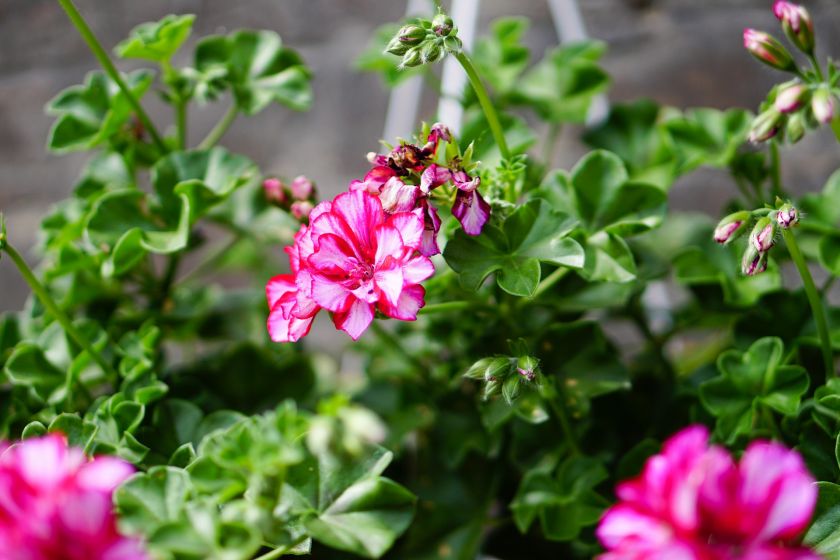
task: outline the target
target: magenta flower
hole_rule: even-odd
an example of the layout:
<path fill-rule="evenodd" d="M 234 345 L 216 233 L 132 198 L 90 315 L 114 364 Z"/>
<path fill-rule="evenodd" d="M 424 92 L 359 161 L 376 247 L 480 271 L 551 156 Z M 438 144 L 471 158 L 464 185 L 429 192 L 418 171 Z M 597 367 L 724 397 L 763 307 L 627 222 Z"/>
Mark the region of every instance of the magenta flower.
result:
<path fill-rule="evenodd" d="M 760 441 L 752 442 L 737 465 L 725 449 L 708 443 L 708 432 L 703 426 L 691 426 L 665 442 L 662 452 L 648 459 L 641 476 L 617 486 L 619 503 L 606 511 L 597 530 L 598 537 L 607 551 L 599 560 L 819 560 L 819 555 L 797 544 L 797 539 L 809 522 L 816 503 L 817 489 L 800 456 L 777 443 Z"/>
<path fill-rule="evenodd" d="M 349 187 L 350 191 L 363 190 L 371 194 L 379 194 L 386 183 L 392 178 L 396 177 L 397 173 L 391 168 L 384 165 L 377 165 L 369 171 L 363 180 L 355 180 L 350 183 Z"/>
<path fill-rule="evenodd" d="M 815 46 L 815 38 L 812 18 L 806 8 L 800 5 L 788 1 L 778 0 L 774 3 L 773 10 L 774 14 L 781 23 L 785 33 L 794 45 L 805 53 L 812 54 Z"/>
<path fill-rule="evenodd" d="M 346 332 L 354 339 L 358 339 L 371 323 L 376 310 L 389 317 L 409 321 L 416 319 L 417 313 L 424 304 L 425 291 L 419 284 L 434 273 L 434 266 L 428 258 L 418 253 L 424 238 L 424 209 L 387 214 L 379 197 L 361 189 L 341 194 L 332 201 L 319 204 L 310 215 L 310 226 L 303 226 L 296 236 L 294 246 L 287 248 L 292 273 L 272 278 L 265 289 L 271 311 L 268 321 L 268 330 L 273 341 L 297 341 L 308 333 L 314 316 L 323 308 L 331 312 L 337 328 Z"/>
<path fill-rule="evenodd" d="M 424 221 L 420 211 L 395 213 L 387 217 L 379 198 L 361 190 L 340 194 L 333 202 L 330 211 L 321 214 L 311 222 L 314 251 L 307 259 L 312 281 L 307 291 L 317 304 L 333 313 L 334 324 L 357 340 L 372 322 L 376 308 L 387 316 L 402 320 L 415 320 L 418 311 L 424 304 L 425 290 L 418 284 L 434 274 L 434 266 L 428 258 L 417 254 L 421 244 Z"/>
<path fill-rule="evenodd" d="M 7 448 L 0 456 L 0 558 L 7 560 L 144 560 L 148 558 L 139 540 L 121 535 L 118 531 L 112 505 L 112 495 L 116 487 L 133 473 L 131 465 L 119 459 L 104 456 L 89 461 L 79 449 L 68 447 L 64 436 L 54 434 L 39 438 L 27 440 Z"/>
<path fill-rule="evenodd" d="M 491 207 L 478 193 L 478 187 L 480 183 L 480 177 L 471 178 L 464 171 L 457 171 L 452 174 L 452 179 L 458 189 L 452 210 L 452 214 L 459 220 L 465 232 L 469 235 L 476 236 L 481 233 L 485 224 L 489 220 Z"/>

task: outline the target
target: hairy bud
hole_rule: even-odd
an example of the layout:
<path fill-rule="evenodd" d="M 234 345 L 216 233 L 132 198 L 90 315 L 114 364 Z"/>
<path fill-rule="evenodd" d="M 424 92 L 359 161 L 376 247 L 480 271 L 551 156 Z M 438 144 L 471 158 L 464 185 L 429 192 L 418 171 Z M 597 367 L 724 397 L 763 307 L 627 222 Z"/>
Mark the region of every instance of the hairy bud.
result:
<path fill-rule="evenodd" d="M 751 233 L 750 238 L 750 244 L 759 252 L 763 253 L 769 251 L 773 246 L 775 242 L 776 228 L 776 223 L 766 216 L 758 220 Z"/>
<path fill-rule="evenodd" d="M 270 202 L 279 205 L 283 205 L 287 200 L 287 196 L 285 191 L 285 187 L 279 179 L 271 177 L 264 180 L 262 186 L 263 186 L 265 198 Z"/>
<path fill-rule="evenodd" d="M 714 233 L 714 240 L 720 244 L 729 244 L 743 234 L 751 214 L 747 211 L 739 211 L 731 214 L 723 218 L 716 227 Z"/>
<path fill-rule="evenodd" d="M 823 124 L 827 124 L 833 119 L 835 110 L 835 100 L 828 87 L 823 84 L 814 92 L 811 105 L 812 111 L 816 120 Z"/>
<path fill-rule="evenodd" d="M 454 23 L 451 17 L 443 13 L 439 13 L 434 18 L 432 22 L 432 28 L 436 35 L 443 37 L 447 36 L 453 31 Z"/>
<path fill-rule="evenodd" d="M 409 68 L 418 66 L 423 64 L 421 53 L 421 46 L 414 46 L 406 51 L 401 62 L 400 67 L 405 68 Z"/>
<path fill-rule="evenodd" d="M 804 137 L 806 130 L 806 120 L 802 113 L 795 113 L 789 117 L 786 126 L 786 136 L 789 142 L 796 143 Z"/>
<path fill-rule="evenodd" d="M 751 129 L 748 138 L 751 143 L 758 143 L 766 141 L 777 135 L 781 127 L 783 115 L 775 107 L 771 107 L 756 117 L 753 121 Z"/>
<path fill-rule="evenodd" d="M 791 71 L 795 69 L 795 64 L 791 54 L 787 50 L 780 42 L 769 34 L 748 28 L 744 30 L 743 38 L 745 48 L 755 57 L 762 62 L 776 69 L 786 71 Z"/>
<path fill-rule="evenodd" d="M 748 276 L 754 276 L 765 271 L 767 267 L 767 253 L 763 253 L 756 250 L 752 244 L 748 244 L 742 259 L 742 273 Z"/>
<path fill-rule="evenodd" d="M 784 229 L 788 229 L 798 224 L 800 216 L 798 211 L 794 206 L 789 203 L 785 203 L 778 211 L 776 215 L 776 222 L 778 226 Z"/>
<path fill-rule="evenodd" d="M 777 0 L 773 7 L 774 14 L 778 18 L 787 37 L 798 49 L 809 55 L 813 54 L 815 45 L 815 36 L 813 26 L 813 22 L 809 12 L 802 6 L 794 3 L 782 0 Z"/>
<path fill-rule="evenodd" d="M 438 40 L 426 42 L 422 47 L 421 54 L 421 64 L 430 64 L 436 62 L 442 58 L 445 53 L 441 46 L 441 44 Z"/>
<path fill-rule="evenodd" d="M 775 108 L 782 113 L 791 113 L 797 111 L 807 100 L 809 94 L 809 90 L 804 84 L 798 83 L 792 83 L 779 88 L 774 104 Z"/>

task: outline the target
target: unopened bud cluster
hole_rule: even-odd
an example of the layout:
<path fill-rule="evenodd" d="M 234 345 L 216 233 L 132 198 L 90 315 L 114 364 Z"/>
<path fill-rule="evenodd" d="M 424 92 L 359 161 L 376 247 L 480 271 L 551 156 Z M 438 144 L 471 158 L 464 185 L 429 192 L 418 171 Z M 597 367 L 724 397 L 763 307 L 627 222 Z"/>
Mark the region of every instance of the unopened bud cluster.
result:
<path fill-rule="evenodd" d="M 268 202 L 290 212 L 297 221 L 305 222 L 313 209 L 316 201 L 316 188 L 314 182 L 302 175 L 295 178 L 288 186 L 278 178 L 274 177 L 266 178 L 263 183 L 264 196 Z"/>
<path fill-rule="evenodd" d="M 468 378 L 480 380 L 484 382 L 483 398 L 486 400 L 500 395 L 510 404 L 519 396 L 525 387 L 539 385 L 539 360 L 529 354 L 518 357 L 501 356 L 485 358 L 475 363 L 464 375 Z"/>
<path fill-rule="evenodd" d="M 748 276 L 753 276 L 765 271 L 768 263 L 768 254 L 775 245 L 779 231 L 791 228 L 798 224 L 800 216 L 798 210 L 789 203 L 782 203 L 777 209 L 769 210 L 765 208 L 753 211 L 739 211 L 724 217 L 719 223 L 714 232 L 714 238 L 717 243 L 727 245 L 746 233 L 754 217 L 758 217 L 751 230 L 742 259 L 742 273 Z"/>
<path fill-rule="evenodd" d="M 457 30 L 451 17 L 443 13 L 439 13 L 432 20 L 418 19 L 402 27 L 387 45 L 385 52 L 403 57 L 399 68 L 408 68 L 436 62 L 440 60 L 448 53 L 459 53 L 463 44 L 457 36 Z"/>
<path fill-rule="evenodd" d="M 746 49 L 760 61 L 776 69 L 794 74 L 798 78 L 775 87 L 763 105 L 761 113 L 754 119 L 749 136 L 750 142 L 759 143 L 775 138 L 785 138 L 792 143 L 798 142 L 809 128 L 814 128 L 832 121 L 835 115 L 837 92 L 831 84 L 824 83 L 822 70 L 814 58 L 815 38 L 813 23 L 810 13 L 802 6 L 783 0 L 776 0 L 773 11 L 790 43 L 812 60 L 815 66 L 812 72 L 799 68 L 792 53 L 777 39 L 765 32 L 749 29 L 744 30 L 744 44 Z"/>

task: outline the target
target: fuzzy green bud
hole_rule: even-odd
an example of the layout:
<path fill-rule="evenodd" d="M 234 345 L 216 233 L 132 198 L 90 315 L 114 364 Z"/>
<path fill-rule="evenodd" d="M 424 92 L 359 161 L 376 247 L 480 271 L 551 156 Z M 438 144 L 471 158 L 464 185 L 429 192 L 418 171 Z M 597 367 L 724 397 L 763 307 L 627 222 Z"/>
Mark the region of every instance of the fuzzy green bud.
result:
<path fill-rule="evenodd" d="M 776 215 L 776 223 L 783 229 L 788 229 L 798 224 L 800 217 L 798 210 L 790 203 L 784 203 L 778 211 Z"/>
<path fill-rule="evenodd" d="M 795 71 L 796 65 L 790 52 L 776 39 L 767 33 L 751 29 L 745 29 L 743 37 L 745 48 L 756 58 L 760 61 L 776 69 L 784 71 Z"/>
<path fill-rule="evenodd" d="M 410 24 L 402 27 L 398 32 L 396 38 L 401 42 L 409 46 L 415 46 L 421 43 L 426 36 L 427 32 L 423 27 L 414 24 Z"/>
<path fill-rule="evenodd" d="M 453 31 L 454 23 L 451 17 L 443 13 L 439 13 L 434 18 L 432 22 L 432 27 L 435 34 L 442 37 L 447 36 Z"/>
<path fill-rule="evenodd" d="M 766 270 L 768 261 L 766 252 L 758 252 L 752 244 L 748 244 L 742 259 L 742 273 L 748 276 L 754 276 L 763 272 Z"/>
<path fill-rule="evenodd" d="M 456 54 L 461 52 L 462 48 L 462 42 L 456 35 L 450 35 L 445 37 L 443 41 L 443 46 L 446 51 L 451 54 Z"/>
<path fill-rule="evenodd" d="M 795 113 L 789 117 L 786 126 L 786 137 L 790 143 L 796 143 L 804 137 L 806 130 L 806 121 L 804 116 L 800 113 Z"/>
<path fill-rule="evenodd" d="M 411 47 L 411 45 L 401 42 L 398 37 L 393 37 L 390 41 L 386 47 L 384 52 L 395 55 L 400 56 L 404 55 Z"/>
<path fill-rule="evenodd" d="M 811 105 L 813 114 L 816 120 L 822 124 L 827 124 L 832 121 L 835 111 L 835 101 L 829 87 L 822 85 L 817 88 L 813 94 Z"/>
<path fill-rule="evenodd" d="M 400 67 L 405 68 L 409 68 L 418 66 L 423 64 L 421 52 L 421 47 L 415 46 L 409 49 L 403 56 Z"/>
<path fill-rule="evenodd" d="M 439 41 L 436 40 L 432 41 L 428 41 L 422 46 L 421 55 L 421 64 L 430 64 L 436 62 L 442 58 L 445 53 L 444 52 Z"/>

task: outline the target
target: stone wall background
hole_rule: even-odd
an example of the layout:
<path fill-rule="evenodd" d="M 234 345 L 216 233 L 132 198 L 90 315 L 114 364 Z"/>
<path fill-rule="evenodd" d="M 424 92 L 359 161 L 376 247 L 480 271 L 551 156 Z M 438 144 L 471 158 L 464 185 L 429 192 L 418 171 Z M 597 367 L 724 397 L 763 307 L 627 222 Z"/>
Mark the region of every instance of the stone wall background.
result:
<path fill-rule="evenodd" d="M 279 32 L 287 44 L 298 49 L 314 70 L 315 103 L 311 112 L 299 114 L 274 106 L 255 118 L 240 118 L 224 138 L 225 145 L 254 159 L 263 169 L 291 176 L 302 173 L 316 179 L 324 196 L 335 194 L 366 170 L 365 152 L 378 148 L 388 96 L 375 75 L 356 73 L 352 64 L 377 26 L 403 16 L 405 0 L 77 0 L 77 5 L 108 49 L 118 43 L 134 25 L 173 13 L 197 13 L 194 37 L 241 27 L 269 28 Z M 605 65 L 614 80 L 609 99 L 620 102 L 646 96 L 674 106 L 755 107 L 778 75 L 753 61 L 741 46 L 741 30 L 747 26 L 777 30 L 770 8 L 772 0 L 579 0 L 590 35 L 610 43 Z M 51 204 L 67 196 L 85 160 L 85 155 L 49 156 L 43 150 L 52 120 L 43 114 L 43 105 L 58 91 L 81 80 L 97 64 L 54 0 L 0 0 L 0 210 L 6 213 L 13 240 L 33 263 L 37 257 L 33 252 L 38 223 Z M 785 181 L 799 191 L 819 188 L 840 162 L 840 150 L 828 134 L 815 135 L 784 154 Z M 537 54 L 558 41 L 544 0 L 484 0 L 480 29 L 499 16 L 517 14 L 533 18 L 527 41 Z M 722 173 L 701 170 L 674 187 L 672 205 L 716 213 L 733 187 Z M 819 49 L 840 56 L 840 2 L 833 0 L 805 1 L 818 23 Z M 0 261 L 0 311 L 21 309 L 28 290 L 11 265 Z M 198 142 L 226 109 L 225 102 L 190 112 L 190 141 Z M 568 167 L 584 152 L 576 138 L 580 130 L 565 129 L 554 163 Z M 148 96 L 145 103 L 156 122 L 169 121 L 169 108 Z"/>

